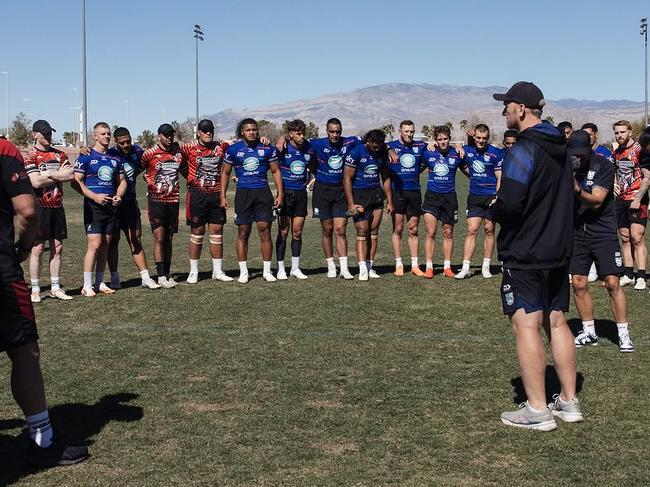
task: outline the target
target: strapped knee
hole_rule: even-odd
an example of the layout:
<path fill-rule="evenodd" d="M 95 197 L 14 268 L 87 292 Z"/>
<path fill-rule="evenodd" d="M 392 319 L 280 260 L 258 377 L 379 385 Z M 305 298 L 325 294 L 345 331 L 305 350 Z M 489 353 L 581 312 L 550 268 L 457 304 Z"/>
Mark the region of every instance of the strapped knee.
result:
<path fill-rule="evenodd" d="M 378 239 L 378 235 L 376 234 L 371 234 L 371 236 L 370 236 L 372 240 L 376 240 Z"/>
<path fill-rule="evenodd" d="M 368 239 L 364 236 L 357 236 L 356 239 L 358 241 L 365 241 Z"/>
<path fill-rule="evenodd" d="M 190 242 L 197 245 L 203 245 L 204 235 L 197 235 L 191 234 L 190 237 Z"/>
<path fill-rule="evenodd" d="M 211 234 L 210 237 L 209 241 L 211 245 L 222 245 L 222 242 L 223 238 L 222 234 Z"/>

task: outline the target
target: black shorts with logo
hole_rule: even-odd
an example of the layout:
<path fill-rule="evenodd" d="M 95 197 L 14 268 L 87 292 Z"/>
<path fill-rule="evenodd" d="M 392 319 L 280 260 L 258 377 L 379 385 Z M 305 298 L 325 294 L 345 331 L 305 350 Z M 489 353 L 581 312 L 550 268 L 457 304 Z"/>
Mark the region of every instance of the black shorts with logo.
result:
<path fill-rule="evenodd" d="M 425 196 L 422 206 L 422 212 L 430 214 L 442 223 L 445 224 L 455 224 L 458 220 L 458 204 L 456 192 L 446 193 L 437 193 L 427 190 Z"/>
<path fill-rule="evenodd" d="M 307 208 L 308 197 L 306 189 L 300 190 L 295 190 L 287 189 L 285 191 L 283 204 L 280 210 L 280 215 L 287 217 L 306 217 L 308 213 Z"/>
<path fill-rule="evenodd" d="M 599 276 L 602 277 L 610 275 L 621 276 L 624 272 L 622 256 L 618 240 L 615 238 L 610 239 L 588 240 L 574 238 L 573 243 L 573 252 L 570 260 L 569 269 L 569 273 L 573 275 L 588 276 L 592 261 L 594 262 Z"/>
<path fill-rule="evenodd" d="M 23 279 L 17 280 L 9 279 L 8 276 L 0 275 L 0 315 L 0 352 L 10 350 L 38 340 L 38 335 L 35 320 L 33 307 L 30 297 L 30 291 Z"/>
<path fill-rule="evenodd" d="M 119 232 L 116 210 L 112 204 L 100 205 L 90 200 L 84 199 L 84 225 L 86 230 L 86 234 L 92 234 L 113 235 Z"/>
<path fill-rule="evenodd" d="M 630 207 L 631 201 L 619 200 L 615 200 L 615 205 L 617 218 L 618 228 L 630 228 L 632 223 L 646 226 L 648 217 L 648 198 L 646 195 L 641 202 L 640 208 L 637 210 L 631 210 Z"/>
<path fill-rule="evenodd" d="M 467 204 L 466 217 L 471 218 L 475 217 L 486 218 L 487 210 L 492 202 L 496 196 L 494 195 L 479 195 L 468 193 Z"/>
<path fill-rule="evenodd" d="M 422 212 L 422 196 L 420 190 L 403 190 L 394 188 L 392 191 L 394 213 L 406 215 L 409 218 L 415 216 L 420 216 Z"/>
<path fill-rule="evenodd" d="M 363 188 L 353 189 L 353 197 L 354 203 L 363 207 L 365 212 L 357 214 L 353 218 L 354 221 L 371 220 L 373 211 L 377 209 L 383 208 L 383 203 L 385 198 L 385 194 L 382 188 L 378 187 L 379 188 Z"/>
<path fill-rule="evenodd" d="M 178 232 L 179 222 L 179 203 L 166 203 L 149 200 L 148 203 L 148 216 L 152 232 L 153 231 L 161 227 L 165 228 L 165 232 L 173 234 Z"/>
<path fill-rule="evenodd" d="M 117 215 L 119 227 L 122 231 L 133 230 L 141 230 L 141 214 L 137 200 L 133 199 L 134 200 L 123 201 L 117 208 Z"/>
<path fill-rule="evenodd" d="M 249 225 L 255 222 L 270 222 L 274 220 L 273 209 L 274 199 L 269 187 L 252 189 L 237 188 L 235 196 L 235 210 L 234 223 L 238 225 Z"/>
<path fill-rule="evenodd" d="M 538 311 L 548 312 L 553 311 L 568 311 L 569 305 L 569 291 L 568 266 L 547 270 L 519 269 L 512 269 L 504 266 L 501 287 L 501 295 L 503 314 L 512 315 L 519 309 L 523 309 L 527 313 Z"/>
<path fill-rule="evenodd" d="M 221 207 L 220 200 L 220 192 L 212 193 L 188 190 L 186 197 L 186 224 L 193 228 L 201 227 L 207 224 L 222 224 L 226 223 L 226 213 L 225 209 Z"/>
<path fill-rule="evenodd" d="M 342 184 L 336 185 L 331 185 L 316 181 L 314 185 L 312 200 L 313 213 L 313 217 L 318 219 L 347 218 L 346 214 L 348 209 L 346 200 Z"/>
<path fill-rule="evenodd" d="M 40 217 L 38 234 L 36 240 L 39 241 L 46 241 L 51 239 L 55 239 L 60 241 L 67 238 L 67 228 L 65 211 L 63 207 L 51 208 L 41 207 L 39 213 Z"/>

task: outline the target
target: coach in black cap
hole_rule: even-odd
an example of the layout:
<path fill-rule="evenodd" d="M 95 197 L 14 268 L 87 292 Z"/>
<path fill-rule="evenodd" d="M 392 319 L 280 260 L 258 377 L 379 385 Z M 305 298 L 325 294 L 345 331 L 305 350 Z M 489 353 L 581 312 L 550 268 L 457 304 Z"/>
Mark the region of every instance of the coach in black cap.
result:
<path fill-rule="evenodd" d="M 533 83 L 521 81 L 515 84 L 504 94 L 495 94 L 494 98 L 504 103 L 503 113 L 509 129 L 519 130 L 518 142 L 506 152 L 503 164 L 501 183 L 496 199 L 489 209 L 487 218 L 501 224 L 497 242 L 499 258 L 503 263 L 503 279 L 501 289 L 503 310 L 510 318 L 514 333 L 522 380 L 528 400 L 519 410 L 502 413 L 501 418 L 505 425 L 547 431 L 557 428 L 554 415 L 566 421 L 582 421 L 580 404 L 576 396 L 576 370 L 574 337 L 567 324 L 564 313 L 568 310 L 569 300 L 568 266 L 572 243 L 573 217 L 572 166 L 567 161 L 564 137 L 550 123 L 540 120 L 545 102 L 542 91 Z M 546 358 L 540 332 L 542 326 L 546 327 L 550 339 L 554 365 L 561 384 L 561 392 L 556 401 L 547 407 L 545 389 Z"/>
<path fill-rule="evenodd" d="M 164 123 L 159 126 L 157 132 L 159 135 L 163 135 L 168 138 L 175 134 L 176 131 L 172 125 L 168 123 Z"/>

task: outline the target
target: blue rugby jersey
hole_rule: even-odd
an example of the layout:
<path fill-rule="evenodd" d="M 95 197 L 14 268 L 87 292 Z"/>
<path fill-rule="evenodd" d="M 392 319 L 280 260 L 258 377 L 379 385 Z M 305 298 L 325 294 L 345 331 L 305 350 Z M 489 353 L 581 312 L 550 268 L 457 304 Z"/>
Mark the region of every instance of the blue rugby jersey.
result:
<path fill-rule="evenodd" d="M 124 173 L 123 167 L 120 159 L 107 153 L 103 155 L 92 148 L 89 155 L 80 155 L 75 166 L 75 173 L 84 174 L 84 184 L 93 192 L 97 194 L 105 194 L 110 196 L 114 196 L 118 185 L 117 176 Z"/>
<path fill-rule="evenodd" d="M 125 178 L 127 182 L 127 189 L 123 198 L 123 201 L 132 201 L 136 199 L 136 183 L 137 177 L 140 172 L 140 162 L 143 151 L 141 147 L 135 144 L 134 144 L 128 154 L 124 154 L 116 147 L 111 147 L 107 153 L 112 156 L 118 158 L 121 162 L 123 167 Z"/>
<path fill-rule="evenodd" d="M 373 156 L 364 144 L 358 144 L 353 147 L 345 151 L 345 165 L 357 169 L 352 184 L 353 189 L 373 189 L 381 187 L 381 171 L 386 163 L 385 158 L 380 156 Z"/>
<path fill-rule="evenodd" d="M 309 176 L 308 167 L 311 161 L 314 156 L 314 152 L 309 142 L 306 140 L 302 147 L 298 148 L 288 141 L 286 148 L 278 154 L 279 163 L 283 182 L 285 189 L 294 190 L 305 190 Z"/>
<path fill-rule="evenodd" d="M 444 154 L 438 149 L 433 151 L 425 150 L 422 159 L 422 163 L 428 170 L 427 190 L 436 193 L 451 193 L 456 191 L 456 173 L 462 162 L 460 155 L 454 148 L 449 148 L 448 154 Z"/>
<path fill-rule="evenodd" d="M 488 144 L 485 151 L 478 151 L 476 147 L 472 146 L 463 146 L 465 154 L 463 161 L 463 165 L 469 169 L 470 177 L 470 186 L 469 193 L 477 195 L 492 195 L 496 194 L 497 177 L 494 171 L 500 171 L 504 155 L 504 150 Z"/>
<path fill-rule="evenodd" d="M 267 173 L 269 169 L 269 164 L 278 161 L 278 156 L 276 148 L 271 145 L 264 145 L 258 142 L 251 147 L 243 140 L 234 144 L 227 149 L 223 162 L 234 167 L 237 178 L 237 187 L 244 189 L 256 189 L 268 187 L 268 182 Z"/>
<path fill-rule="evenodd" d="M 599 144 L 593 152 L 605 158 L 611 162 L 612 163 L 614 163 L 614 159 L 613 154 L 610 150 L 605 147 Z"/>
<path fill-rule="evenodd" d="M 343 152 L 344 148 L 349 148 L 360 143 L 360 139 L 355 136 L 341 138 L 342 144 L 339 146 L 332 146 L 328 138 L 310 139 L 310 143 L 316 157 L 317 163 L 315 177 L 316 181 L 326 184 L 333 185 L 340 185 L 342 181 L 344 161 L 344 157 Z"/>
<path fill-rule="evenodd" d="M 399 163 L 391 163 L 386 164 L 391 176 L 391 188 L 403 190 L 420 190 L 420 170 L 422 166 L 422 156 L 426 149 L 426 143 L 419 141 L 414 141 L 410 146 L 404 145 L 400 139 L 387 143 L 389 148 L 395 151 L 399 158 Z"/>

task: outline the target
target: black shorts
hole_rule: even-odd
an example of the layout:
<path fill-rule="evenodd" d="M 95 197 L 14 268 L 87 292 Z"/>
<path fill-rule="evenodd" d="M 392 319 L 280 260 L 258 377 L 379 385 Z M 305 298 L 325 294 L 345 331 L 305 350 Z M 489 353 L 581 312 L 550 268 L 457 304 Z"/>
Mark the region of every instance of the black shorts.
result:
<path fill-rule="evenodd" d="M 207 193 L 198 191 L 188 191 L 186 195 L 186 224 L 193 228 L 201 227 L 207 224 L 218 224 L 223 225 L 226 221 L 226 213 L 225 209 L 221 207 L 220 200 L 220 192 Z"/>
<path fill-rule="evenodd" d="M 573 240 L 573 252 L 570 260 L 569 273 L 573 275 L 588 276 L 592 262 L 594 262 L 599 276 L 603 277 L 610 275 L 622 275 L 624 271 L 622 256 L 618 240 L 614 238 L 613 239 L 595 240 Z"/>
<path fill-rule="evenodd" d="M 422 212 L 430 214 L 442 223 L 445 224 L 455 224 L 458 220 L 458 204 L 456 192 L 448 193 L 437 193 L 427 190 L 425 196 L 422 206 Z"/>
<path fill-rule="evenodd" d="M 648 199 L 647 196 L 642 199 L 640 207 L 638 210 L 631 210 L 630 207 L 631 201 L 619 200 L 615 200 L 618 228 L 630 228 L 632 223 L 643 225 L 645 227 L 647 223 L 648 213 Z"/>
<path fill-rule="evenodd" d="M 30 297 L 30 292 L 24 280 L 6 280 L 0 274 L 0 308 L 2 311 L 0 314 L 0 352 L 19 347 L 38 340 L 38 335 L 35 320 L 33 307 Z"/>
<path fill-rule="evenodd" d="M 318 219 L 347 218 L 346 214 L 348 209 L 347 203 L 342 185 L 329 185 L 316 181 L 314 185 L 312 200 L 313 213 L 313 217 Z"/>
<path fill-rule="evenodd" d="M 283 204 L 280 210 L 280 215 L 286 217 L 306 217 L 308 213 L 307 208 L 307 203 L 308 199 L 306 190 L 293 190 L 287 189 L 285 191 Z"/>
<path fill-rule="evenodd" d="M 568 265 L 564 267 L 548 270 L 514 269 L 504 267 L 501 288 L 501 295 L 503 314 L 512 315 L 519 309 L 523 309 L 527 313 L 538 311 L 548 312 L 553 311 L 568 311 L 569 305 L 569 290 Z"/>
<path fill-rule="evenodd" d="M 141 214 L 137 200 L 123 201 L 117 208 L 117 215 L 119 227 L 122 231 L 133 230 L 141 230 Z"/>
<path fill-rule="evenodd" d="M 392 192 L 394 213 L 406 215 L 409 218 L 415 216 L 420 216 L 422 212 L 422 196 L 420 190 L 407 190 L 393 189 Z"/>
<path fill-rule="evenodd" d="M 63 207 L 55 208 L 49 208 L 41 207 L 39 213 L 40 217 L 38 234 L 36 240 L 39 241 L 47 241 L 51 239 L 55 239 L 60 241 L 67 238 L 67 228 L 65 211 Z"/>
<path fill-rule="evenodd" d="M 251 189 L 241 188 L 237 188 L 235 196 L 235 208 L 234 223 L 238 225 L 249 225 L 255 222 L 270 222 L 274 220 L 273 209 L 274 199 L 269 187 L 264 188 Z"/>
<path fill-rule="evenodd" d="M 467 202 L 466 217 L 471 218 L 475 217 L 486 218 L 487 214 L 487 210 L 494 199 L 495 199 L 496 195 L 474 195 L 476 194 L 468 194 Z"/>
<path fill-rule="evenodd" d="M 179 203 L 165 203 L 148 200 L 148 217 L 152 232 L 153 231 L 161 227 L 165 228 L 165 232 L 173 234 L 178 232 L 179 222 Z"/>
<path fill-rule="evenodd" d="M 84 203 L 84 225 L 86 230 L 86 234 L 92 234 L 113 235 L 119 232 L 116 210 L 114 206 L 110 205 L 100 205 L 85 198 Z"/>
<path fill-rule="evenodd" d="M 371 220 L 373 211 L 377 209 L 383 209 L 383 203 L 385 198 L 385 194 L 382 188 L 360 188 L 358 189 L 353 189 L 353 199 L 356 204 L 361 206 L 364 208 L 364 212 L 358 214 L 353 217 L 353 221 Z"/>

